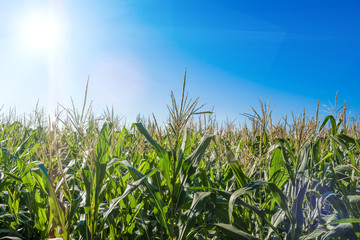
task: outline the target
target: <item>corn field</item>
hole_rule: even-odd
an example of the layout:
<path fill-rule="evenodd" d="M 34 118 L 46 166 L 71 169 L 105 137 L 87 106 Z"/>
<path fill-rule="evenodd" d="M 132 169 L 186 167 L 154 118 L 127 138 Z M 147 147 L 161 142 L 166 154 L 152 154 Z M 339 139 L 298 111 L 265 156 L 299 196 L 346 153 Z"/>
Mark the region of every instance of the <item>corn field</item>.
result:
<path fill-rule="evenodd" d="M 130 126 L 120 124 L 120 119 L 109 110 L 98 118 L 92 113 L 91 104 L 86 106 L 86 97 L 81 111 L 74 108 L 64 108 L 53 121 L 47 120 L 42 111 L 36 110 L 26 119 L 20 119 L 10 114 L 3 114 L 0 120 L 0 239 L 218 239 L 302 239 L 360 239 L 360 189 L 359 180 L 360 128 L 356 117 L 348 113 L 347 104 L 339 108 L 335 105 L 332 112 L 323 119 L 319 119 L 319 104 L 315 117 L 307 117 L 305 112 L 299 116 L 285 117 L 277 123 L 273 121 L 269 104 L 261 103 L 261 111 L 247 114 L 251 126 L 237 126 L 233 122 L 221 124 L 195 100 L 189 99 L 185 93 L 185 82 L 180 102 L 171 94 L 168 123 L 164 126 L 159 126 L 155 117 L 149 120 L 140 119 Z"/>

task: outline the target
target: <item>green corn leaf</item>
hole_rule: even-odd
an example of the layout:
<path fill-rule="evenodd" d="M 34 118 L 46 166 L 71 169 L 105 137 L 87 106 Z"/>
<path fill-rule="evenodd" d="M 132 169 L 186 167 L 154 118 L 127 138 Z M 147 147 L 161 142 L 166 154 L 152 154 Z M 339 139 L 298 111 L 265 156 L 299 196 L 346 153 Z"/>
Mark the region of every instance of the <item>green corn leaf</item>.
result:
<path fill-rule="evenodd" d="M 280 148 L 275 148 L 272 152 L 272 156 L 270 164 L 269 173 L 269 181 L 275 184 L 280 188 L 282 187 L 285 182 L 286 182 L 289 176 L 287 171 L 285 167 L 284 166 L 284 161 L 282 152 Z"/>
<path fill-rule="evenodd" d="M 245 186 L 250 180 L 251 179 L 247 176 L 246 176 L 241 167 L 240 164 L 239 160 L 235 158 L 235 156 L 231 150 L 226 144 L 225 146 L 225 150 L 228 163 L 234 173 L 234 174 L 239 185 L 241 187 Z"/>
<path fill-rule="evenodd" d="M 350 205 L 351 204 L 353 211 L 355 211 L 355 214 L 354 215 L 358 217 L 359 215 L 360 217 L 360 196 L 358 195 L 348 195 L 347 197 L 349 201 Z"/>
<path fill-rule="evenodd" d="M 153 170 L 152 174 L 149 174 L 133 182 L 128 184 L 125 190 L 121 196 L 117 198 L 111 200 L 111 202 L 109 208 L 104 214 L 104 221 L 106 221 L 106 220 L 111 213 L 112 213 L 114 209 L 119 203 L 119 202 L 127 196 L 136 189 L 145 181 L 148 176 L 154 174 L 157 170 Z"/>
<path fill-rule="evenodd" d="M 105 164 L 107 163 L 109 159 L 109 155 L 110 141 L 113 125 L 112 123 L 104 123 L 100 132 L 97 143 L 96 144 L 96 162 L 100 163 L 101 164 Z"/>
<path fill-rule="evenodd" d="M 195 151 L 187 158 L 183 161 L 181 175 L 180 174 L 182 184 L 185 184 L 188 180 L 192 181 L 193 178 L 196 170 L 209 144 L 213 137 L 213 135 L 205 135 L 201 140 L 199 145 Z"/>
<path fill-rule="evenodd" d="M 350 208 L 350 206 L 346 199 L 343 198 L 340 194 L 332 192 L 327 192 L 323 194 L 322 194 L 320 199 L 318 201 L 318 209 L 321 209 L 322 205 L 326 202 L 327 202 L 332 205 L 335 210 L 339 213 L 340 213 L 341 218 L 348 218 L 348 216 L 349 212 L 346 210 Z M 348 205 L 348 207 L 345 206 Z"/>
<path fill-rule="evenodd" d="M 232 220 L 232 216 L 234 209 L 234 205 L 237 198 L 242 195 L 250 193 L 263 186 L 267 184 L 267 182 L 263 181 L 253 181 L 244 186 L 244 187 L 237 190 L 233 193 L 232 194 L 229 201 L 229 221 L 231 224 Z"/>
<path fill-rule="evenodd" d="M 56 195 L 54 186 L 53 185 L 50 177 L 44 165 L 45 164 L 39 163 L 38 165 L 42 173 L 42 178 L 44 185 L 49 197 L 50 214 L 50 219 L 53 219 L 57 225 L 57 226 L 61 227 L 61 230 L 59 234 L 62 236 L 67 236 L 66 221 L 65 211 L 65 207 L 63 205 L 59 200 Z"/>
<path fill-rule="evenodd" d="M 279 209 L 273 216 L 272 214 L 271 220 L 271 224 L 273 225 L 272 229 L 270 229 L 266 238 L 266 239 L 270 239 L 271 234 L 276 230 L 277 230 L 276 228 L 284 221 L 285 217 L 286 216 L 284 211 L 281 209 Z"/>
<path fill-rule="evenodd" d="M 186 212 L 186 219 L 187 219 L 186 223 L 181 226 L 180 227 L 179 239 L 181 240 L 186 239 L 187 235 L 189 232 L 194 226 L 196 219 L 197 216 L 201 213 L 210 197 L 211 193 L 209 192 L 198 192 L 194 194 L 194 198 L 191 205 L 190 209 Z"/>
<path fill-rule="evenodd" d="M 145 179 L 140 183 L 146 187 L 146 193 L 147 191 L 149 197 L 149 201 L 155 206 L 155 214 L 157 214 L 159 220 L 162 225 L 166 230 L 166 231 L 170 236 L 170 232 L 167 223 L 167 219 L 166 214 L 167 212 L 165 204 L 162 200 L 162 199 L 157 187 L 151 184 Z M 129 170 L 135 180 L 138 180 L 144 177 L 146 175 L 144 175 L 132 166 L 129 162 L 125 160 L 126 161 L 121 161 L 120 164 Z M 155 171 L 154 170 L 153 174 L 157 172 Z"/>
<path fill-rule="evenodd" d="M 13 180 L 19 183 L 22 183 L 22 179 L 11 173 L 4 171 L 3 173 Z"/>
<path fill-rule="evenodd" d="M 297 161 L 296 162 L 295 154 L 292 149 L 288 142 L 284 142 L 286 147 L 283 146 L 282 142 L 278 142 L 278 143 L 273 145 L 268 149 L 268 153 L 272 153 L 273 158 L 270 163 L 269 176 L 270 182 L 275 183 L 278 187 L 282 187 L 282 185 L 290 178 L 293 182 L 295 178 L 294 173 L 294 167 Z"/>
<path fill-rule="evenodd" d="M 297 239 L 301 236 L 303 228 L 304 221 L 303 206 L 303 202 L 307 188 L 308 184 L 308 180 L 303 177 L 302 179 L 297 179 L 296 182 L 296 188 L 298 191 L 298 193 L 294 201 L 292 209 L 292 213 L 294 214 L 295 224 L 295 229 L 291 229 L 292 233 L 294 231 L 293 235 L 295 235 L 295 239 Z"/>
<path fill-rule="evenodd" d="M 260 240 L 260 239 L 252 235 L 237 228 L 231 224 L 216 223 L 218 224 L 213 224 L 217 227 L 228 236 L 233 238 L 235 239 L 254 240 Z"/>
<path fill-rule="evenodd" d="M 170 154 L 164 149 L 153 139 L 145 128 L 142 124 L 143 123 L 135 123 L 135 125 L 140 133 L 144 136 L 153 147 L 159 158 L 160 162 L 159 167 L 160 171 L 164 177 L 171 192 L 173 189 L 172 183 L 170 177 Z"/>
<path fill-rule="evenodd" d="M 21 240 L 25 239 L 21 234 L 16 231 L 12 229 L 0 229 L 0 236 L 2 236 L 0 239 L 4 239 L 17 240 Z M 7 233 L 7 236 L 3 236 L 4 235 L 6 235 Z"/>
<path fill-rule="evenodd" d="M 299 238 L 301 240 L 310 240 L 315 239 L 319 237 L 329 231 L 325 226 L 321 225 L 320 224 L 317 228 L 310 233 L 306 235 Z"/>
<path fill-rule="evenodd" d="M 333 221 L 329 223 L 326 224 L 328 225 L 334 225 L 342 223 L 360 223 L 360 219 L 358 218 L 347 218 L 345 219 L 344 219 Z"/>
<path fill-rule="evenodd" d="M 334 228 L 326 232 L 321 238 L 321 240 L 327 240 L 334 239 L 340 237 L 344 237 L 347 239 L 357 239 L 357 237 L 350 223 L 341 223 Z"/>
<path fill-rule="evenodd" d="M 336 173 L 340 173 L 345 174 L 346 172 L 351 173 L 353 169 L 350 165 L 339 165 L 335 166 L 334 170 Z"/>
<path fill-rule="evenodd" d="M 180 171 L 182 164 L 184 156 L 187 146 L 188 140 L 187 142 L 188 135 L 188 131 L 189 130 L 185 129 L 183 138 L 182 143 L 180 148 L 178 157 L 177 162 L 178 160 L 175 175 L 176 176 L 178 176 L 178 174 Z"/>
<path fill-rule="evenodd" d="M 301 176 L 307 168 L 310 160 L 311 159 L 310 155 L 311 147 L 311 143 L 312 142 L 308 141 L 301 147 L 300 151 L 300 155 L 299 160 L 298 159 L 296 170 L 297 168 L 296 174 Z"/>
<path fill-rule="evenodd" d="M 332 136 L 329 137 L 333 140 L 345 150 L 349 150 L 348 144 L 347 144 L 346 140 L 343 139 L 336 135 Z"/>
<path fill-rule="evenodd" d="M 291 223 L 295 223 L 296 221 L 295 217 L 294 216 L 290 210 L 288 204 L 288 200 L 286 196 L 284 194 L 276 185 L 272 183 L 268 183 L 268 186 L 271 192 L 273 197 L 276 202 L 287 215 L 289 218 Z"/>
<path fill-rule="evenodd" d="M 236 204 L 253 211 L 265 221 L 272 229 L 278 236 L 278 232 L 277 230 L 273 225 L 271 220 L 267 218 L 267 217 L 264 211 L 260 209 L 256 206 L 251 205 L 245 202 L 238 198 L 234 198 L 230 201 L 236 201 L 232 204 Z M 230 199 L 235 193 L 230 192 L 209 187 L 190 187 L 189 190 L 210 190 L 218 193 L 229 202 L 227 203 L 228 207 L 229 208 Z M 225 222 L 229 221 L 229 217 L 227 208 L 226 211 L 222 211 L 223 207 L 217 205 L 215 208 L 216 215 L 223 219 L 222 221 Z M 250 186 L 249 192 L 244 192 L 244 188 L 242 191 L 239 196 L 242 195 L 249 193 L 256 190 L 258 187 L 262 186 L 260 182 L 260 184 L 256 186 Z M 233 211 L 233 207 L 232 210 L 230 211 Z"/>
<path fill-rule="evenodd" d="M 319 131 L 321 131 L 325 126 L 328 121 L 330 121 L 331 125 L 331 133 L 332 135 L 336 135 L 337 129 L 336 121 L 334 117 L 332 115 L 328 115 L 324 120 L 320 127 Z"/>
<path fill-rule="evenodd" d="M 84 191 L 81 195 L 76 198 L 77 199 L 72 200 L 71 206 L 71 210 L 69 219 L 72 219 L 78 211 L 82 200 L 83 196 L 85 193 Z"/>

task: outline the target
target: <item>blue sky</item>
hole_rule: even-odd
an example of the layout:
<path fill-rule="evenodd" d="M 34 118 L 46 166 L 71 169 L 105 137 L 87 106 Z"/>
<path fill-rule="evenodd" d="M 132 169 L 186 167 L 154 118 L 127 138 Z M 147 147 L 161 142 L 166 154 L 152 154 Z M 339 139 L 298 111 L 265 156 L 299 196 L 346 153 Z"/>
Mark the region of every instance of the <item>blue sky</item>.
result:
<path fill-rule="evenodd" d="M 70 95 L 80 109 L 88 74 L 90 78 L 88 98 L 93 101 L 94 110 L 99 116 L 106 107 L 114 107 L 115 112 L 132 122 L 138 113 L 147 116 L 153 113 L 163 122 L 167 116 L 166 104 L 170 102 L 170 89 L 179 97 L 185 66 L 188 70 L 187 87 L 190 97 L 200 96 L 200 103 L 207 103 L 206 109 L 213 109 L 219 120 L 244 119 L 238 113 L 249 113 L 249 105 L 259 108 L 258 100 L 270 101 L 275 106 L 274 113 L 276 119 L 285 114 L 302 113 L 304 106 L 309 114 L 314 113 L 317 102 L 328 105 L 333 102 L 338 89 L 340 102 L 347 101 L 353 112 L 357 112 L 360 107 L 358 95 L 360 70 L 360 3 L 356 1 L 283 1 L 270 2 L 262 1 L 82 1 L 10 1 L 0 0 L 0 79 L 2 88 L 0 102 L 6 109 L 16 107 L 18 114 L 31 112 L 37 102 L 50 113 L 54 112 L 57 101 L 67 107 L 71 106 Z M 41 46 L 49 43 L 30 44 L 29 39 L 39 34 L 49 34 L 32 31 L 26 35 L 30 27 L 26 24 L 31 22 L 35 15 L 47 23 L 49 17 L 54 20 L 55 37 L 48 47 Z"/>

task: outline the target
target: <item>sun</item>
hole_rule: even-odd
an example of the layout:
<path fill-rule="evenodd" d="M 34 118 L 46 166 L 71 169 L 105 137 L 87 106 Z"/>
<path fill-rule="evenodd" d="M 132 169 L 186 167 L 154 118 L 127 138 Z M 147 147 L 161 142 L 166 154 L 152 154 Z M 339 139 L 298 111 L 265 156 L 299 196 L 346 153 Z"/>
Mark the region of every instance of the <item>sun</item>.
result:
<path fill-rule="evenodd" d="M 49 14 L 45 14 L 37 13 L 23 18 L 21 30 L 22 35 L 21 39 L 27 48 L 37 51 L 44 50 L 52 50 L 58 46 L 60 42 L 61 38 L 61 27 L 59 23 L 53 15 Z"/>

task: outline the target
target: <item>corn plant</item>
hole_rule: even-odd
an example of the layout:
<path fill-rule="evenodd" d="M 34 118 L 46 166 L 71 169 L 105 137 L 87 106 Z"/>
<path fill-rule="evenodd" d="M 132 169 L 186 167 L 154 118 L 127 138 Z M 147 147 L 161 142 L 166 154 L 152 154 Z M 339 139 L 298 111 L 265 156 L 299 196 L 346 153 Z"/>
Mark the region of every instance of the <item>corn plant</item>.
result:
<path fill-rule="evenodd" d="M 0 239 L 285 239 L 289 240 L 322 239 L 360 239 L 360 199 L 359 194 L 360 154 L 359 127 L 356 116 L 349 117 L 347 104 L 338 109 L 336 102 L 330 114 L 320 121 L 318 104 L 315 117 L 307 117 L 305 112 L 298 116 L 284 117 L 278 122 L 274 121 L 269 104 L 260 103 L 261 112 L 251 108 L 253 115 L 246 115 L 250 120 L 250 125 L 237 126 L 234 122 L 220 123 L 207 111 L 202 111 L 203 105 L 198 105 L 199 98 L 191 100 L 185 90 L 186 71 L 180 101 L 171 93 L 171 103 L 168 107 L 169 117 L 166 126 L 159 126 L 154 113 L 152 120 L 141 119 L 132 125 L 121 124 L 114 112 L 107 109 L 102 116 L 96 117 L 92 112 L 91 103 L 87 105 L 87 84 L 83 107 L 78 111 L 74 103 L 71 108 L 62 107 L 53 119 L 47 119 L 38 108 L 27 118 L 19 118 L 12 112 L 0 116 Z"/>

